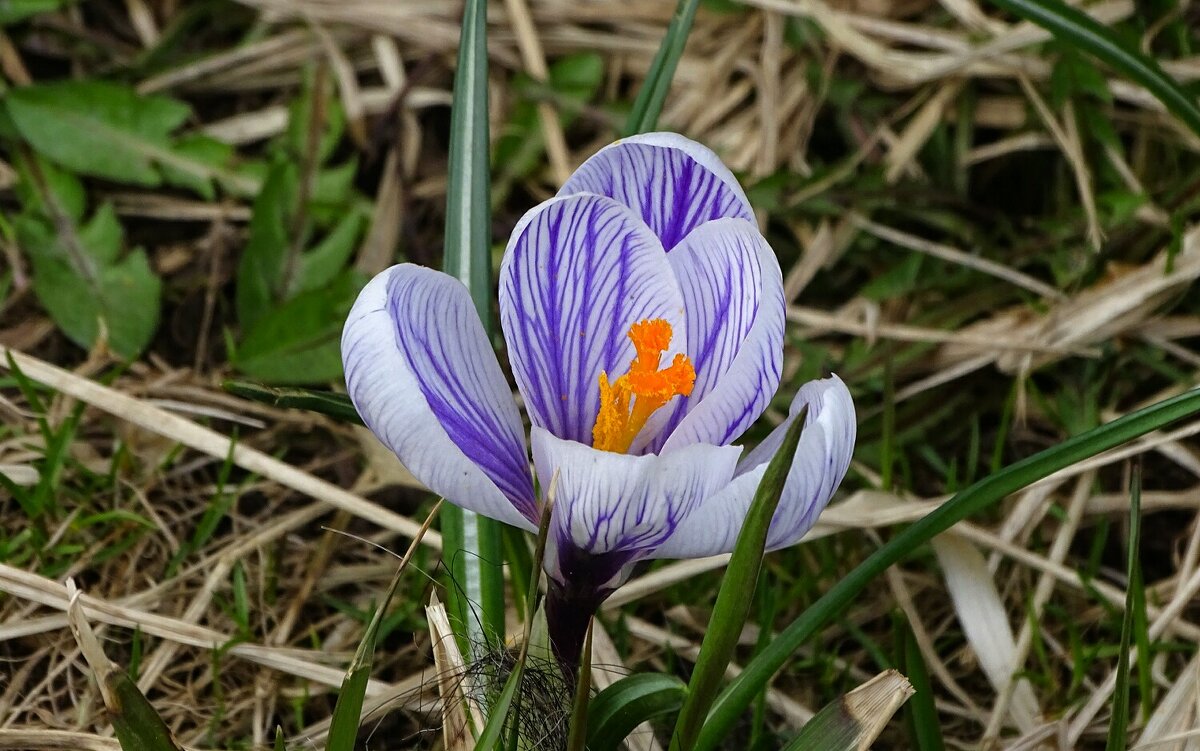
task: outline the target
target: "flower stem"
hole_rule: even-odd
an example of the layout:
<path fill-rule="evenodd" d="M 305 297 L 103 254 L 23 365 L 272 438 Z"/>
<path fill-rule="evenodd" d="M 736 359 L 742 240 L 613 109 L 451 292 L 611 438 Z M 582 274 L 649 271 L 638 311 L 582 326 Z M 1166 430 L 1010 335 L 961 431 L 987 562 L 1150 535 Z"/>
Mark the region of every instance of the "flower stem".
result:
<path fill-rule="evenodd" d="M 574 686 L 578 676 L 583 645 L 591 620 L 608 593 L 592 589 L 581 591 L 559 584 L 551 579 L 544 604 L 549 636 L 553 653 L 570 685 Z"/>

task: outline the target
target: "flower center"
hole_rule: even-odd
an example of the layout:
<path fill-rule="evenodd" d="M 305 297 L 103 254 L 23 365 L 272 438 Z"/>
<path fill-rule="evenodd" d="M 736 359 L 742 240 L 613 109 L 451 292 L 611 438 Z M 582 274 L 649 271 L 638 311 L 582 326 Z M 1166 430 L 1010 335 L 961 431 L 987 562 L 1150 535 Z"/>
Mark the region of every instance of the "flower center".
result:
<path fill-rule="evenodd" d="M 664 319 L 647 319 L 633 324 L 628 333 L 637 353 L 627 373 L 610 382 L 606 372 L 599 375 L 600 405 L 593 431 L 593 447 L 601 450 L 625 453 L 652 414 L 676 395 L 688 396 L 692 391 L 696 376 L 693 365 L 685 355 L 678 353 L 668 367 L 660 369 L 660 361 L 672 338 L 672 327 Z"/>

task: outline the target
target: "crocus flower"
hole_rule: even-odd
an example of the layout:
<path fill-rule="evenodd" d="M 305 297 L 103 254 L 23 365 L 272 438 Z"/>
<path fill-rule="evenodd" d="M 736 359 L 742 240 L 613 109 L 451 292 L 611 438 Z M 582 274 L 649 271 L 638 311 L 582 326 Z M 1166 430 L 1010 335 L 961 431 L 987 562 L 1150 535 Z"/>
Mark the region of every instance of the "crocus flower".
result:
<path fill-rule="evenodd" d="M 461 507 L 533 532 L 542 504 L 533 476 L 544 494 L 554 478 L 554 502 L 545 565 L 549 581 L 546 608 L 554 650 L 567 665 L 575 664 L 588 620 L 607 596 L 645 559 L 699 557 L 731 551 L 757 484 L 792 418 L 807 406 L 806 426 L 767 540 L 771 550 L 794 544 L 809 530 L 847 471 L 856 435 L 855 410 L 845 385 L 835 376 L 808 383 L 794 396 L 787 420 L 751 452 L 732 445 L 766 408 L 780 382 L 785 315 L 781 270 L 735 178 L 712 151 L 677 134 L 654 133 L 621 140 L 600 150 L 574 173 L 555 197 L 533 208 L 516 225 L 504 253 L 499 280 L 500 317 L 512 372 L 531 425 L 532 466 L 520 412 L 464 284 L 445 274 L 412 264 L 393 265 L 363 289 L 344 326 L 342 349 L 348 391 L 364 422 L 425 486 Z"/>

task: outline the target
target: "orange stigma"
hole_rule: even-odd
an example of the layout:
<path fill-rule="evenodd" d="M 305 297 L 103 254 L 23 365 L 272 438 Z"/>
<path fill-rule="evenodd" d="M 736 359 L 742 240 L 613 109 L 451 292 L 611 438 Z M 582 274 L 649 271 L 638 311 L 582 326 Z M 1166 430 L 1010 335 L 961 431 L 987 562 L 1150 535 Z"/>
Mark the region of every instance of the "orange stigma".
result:
<path fill-rule="evenodd" d="M 647 319 L 633 324 L 628 333 L 637 353 L 627 373 L 610 382 L 606 372 L 599 375 L 600 405 L 593 431 L 593 446 L 600 450 L 625 453 L 652 414 L 676 395 L 688 396 L 692 391 L 696 376 L 693 365 L 685 355 L 677 354 L 669 366 L 660 370 L 660 361 L 672 338 L 672 327 L 664 319 Z"/>

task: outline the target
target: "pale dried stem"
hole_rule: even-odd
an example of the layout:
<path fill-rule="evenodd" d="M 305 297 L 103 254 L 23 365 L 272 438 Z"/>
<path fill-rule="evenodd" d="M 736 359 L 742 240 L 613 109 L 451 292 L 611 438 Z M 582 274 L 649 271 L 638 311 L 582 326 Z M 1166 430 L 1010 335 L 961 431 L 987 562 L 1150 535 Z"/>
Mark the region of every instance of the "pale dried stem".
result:
<path fill-rule="evenodd" d="M 114 415 L 133 424 L 218 459 L 229 457 L 238 466 L 382 527 L 412 538 L 421 527 L 418 523 L 381 507 L 324 480 L 313 476 L 241 443 L 236 444 L 227 437 L 108 387 L 78 376 L 34 357 L 0 346 L 0 368 L 8 369 L 6 358 L 10 355 L 26 377 Z M 440 550 L 441 537 L 432 531 L 423 539 L 430 546 Z"/>
<path fill-rule="evenodd" d="M 247 643 L 235 643 L 234 635 L 199 626 L 185 621 L 117 604 L 87 595 L 80 595 L 81 612 L 90 620 L 126 628 L 138 628 L 149 634 L 190 646 L 208 649 L 222 645 L 230 645 L 226 653 L 293 675 L 332 687 L 340 687 L 345 671 L 322 664 L 337 656 L 291 648 L 273 648 Z M 43 577 L 0 563 L 0 590 L 14 596 L 66 612 L 69 603 L 66 587 Z M 373 680 L 368 686 L 368 694 L 375 696 L 394 691 L 394 686 Z"/>
<path fill-rule="evenodd" d="M 1041 573 L 1031 599 L 1028 614 L 1024 617 L 1016 642 L 1013 664 L 1013 672 L 1003 689 L 999 692 L 980 743 L 985 748 L 997 739 L 1002 729 L 1002 723 L 1017 684 L 1017 674 L 1022 671 L 1033 641 L 1033 622 L 1041 622 L 1043 609 L 1053 593 L 1057 583 L 1053 577 L 1046 573 Z M 1065 519 L 1056 534 L 1047 557 L 1049 561 L 1059 565 L 1063 563 L 1077 532 L 1095 481 L 1095 473 L 1086 473 L 1078 478 L 1068 506 Z"/>

